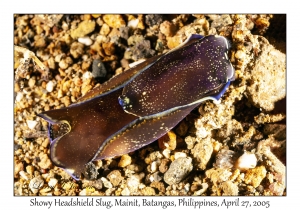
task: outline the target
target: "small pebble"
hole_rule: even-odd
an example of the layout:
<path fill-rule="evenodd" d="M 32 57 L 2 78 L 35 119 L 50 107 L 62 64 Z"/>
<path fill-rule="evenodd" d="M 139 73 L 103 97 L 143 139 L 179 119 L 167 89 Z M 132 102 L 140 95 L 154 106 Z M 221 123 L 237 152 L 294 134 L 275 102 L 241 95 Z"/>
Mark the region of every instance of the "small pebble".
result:
<path fill-rule="evenodd" d="M 115 170 L 111 172 L 107 175 L 107 177 L 113 185 L 114 186 L 118 186 L 119 184 L 123 179 L 123 178 L 119 170 Z"/>
<path fill-rule="evenodd" d="M 54 188 L 58 182 L 58 180 L 54 178 L 50 178 L 49 183 L 48 181 L 48 185 L 50 188 Z"/>
<path fill-rule="evenodd" d="M 136 44 L 141 42 L 146 39 L 141 35 L 133 35 L 129 37 L 127 41 L 128 45 L 131 46 L 136 45 Z"/>
<path fill-rule="evenodd" d="M 171 151 L 169 149 L 165 149 L 165 151 L 164 149 L 162 153 L 165 158 L 169 158 L 170 156 Z"/>
<path fill-rule="evenodd" d="M 123 15 L 103 15 L 103 19 L 106 24 L 113 28 L 119 28 L 123 26 L 123 27 L 127 25 L 126 24 L 122 16 Z"/>
<path fill-rule="evenodd" d="M 181 157 L 173 161 L 170 166 L 168 171 L 164 174 L 164 181 L 168 184 L 170 185 L 179 183 L 182 179 L 183 179 L 192 171 L 193 167 L 192 162 L 192 158 L 189 157 L 185 158 Z"/>
<path fill-rule="evenodd" d="M 250 184 L 255 188 L 259 186 L 261 182 L 266 176 L 267 172 L 265 166 L 258 166 L 258 167 L 251 169 L 248 170 L 245 175 L 245 182 L 246 184 Z"/>
<path fill-rule="evenodd" d="M 95 188 L 99 190 L 102 189 L 103 185 L 103 181 L 102 183 L 101 179 L 99 179 L 92 181 L 92 184 L 91 185 Z"/>
<path fill-rule="evenodd" d="M 130 156 L 126 154 L 127 155 L 122 155 L 122 156 L 119 163 L 118 162 L 118 166 L 123 168 L 131 164 L 131 157 Z"/>
<path fill-rule="evenodd" d="M 109 55 L 114 55 L 115 53 L 115 47 L 114 43 L 110 42 L 106 43 L 103 43 L 102 46 L 104 51 L 106 55 L 111 56 Z"/>
<path fill-rule="evenodd" d="M 84 45 L 81 43 L 77 42 L 73 42 L 71 45 L 70 52 L 71 54 L 75 59 L 80 57 L 83 54 L 84 50 Z"/>
<path fill-rule="evenodd" d="M 222 183 L 221 184 L 220 186 L 224 193 L 221 195 L 226 196 L 237 196 L 239 192 L 238 186 L 231 181 L 227 181 Z"/>
<path fill-rule="evenodd" d="M 109 189 L 113 187 L 112 183 L 105 178 L 103 177 L 101 177 L 101 181 L 102 181 L 104 186 Z"/>
<path fill-rule="evenodd" d="M 41 176 L 39 176 L 34 178 L 30 181 L 29 186 L 29 187 L 33 193 L 37 193 L 39 190 L 40 189 L 41 189 L 44 184 L 44 181 Z"/>
<path fill-rule="evenodd" d="M 35 86 L 36 80 L 34 78 L 30 78 L 28 82 L 28 86 L 31 88 L 33 88 Z"/>
<path fill-rule="evenodd" d="M 46 138 L 46 140 L 45 138 L 41 144 L 41 146 L 45 147 L 44 148 L 48 147 L 48 146 L 50 142 L 49 138 Z"/>
<path fill-rule="evenodd" d="M 136 174 L 128 178 L 127 183 L 128 189 L 129 187 L 130 192 L 135 192 L 138 188 L 140 181 L 140 177 Z"/>
<path fill-rule="evenodd" d="M 151 168 L 150 166 L 151 172 L 156 172 L 158 167 L 158 165 L 157 161 L 155 161 L 151 163 Z"/>
<path fill-rule="evenodd" d="M 79 42 L 87 46 L 89 46 L 93 44 L 93 42 L 90 37 L 86 36 L 84 37 L 82 37 L 78 38 L 78 42 Z"/>
<path fill-rule="evenodd" d="M 20 171 L 19 174 L 23 179 L 28 180 L 29 180 L 30 177 L 29 174 L 24 171 Z"/>
<path fill-rule="evenodd" d="M 37 164 L 43 169 L 49 169 L 52 164 L 52 163 L 47 154 L 43 153 L 41 153 L 39 154 L 40 162 Z"/>
<path fill-rule="evenodd" d="M 146 187 L 142 189 L 141 192 L 143 195 L 148 196 L 154 196 L 155 194 L 155 190 L 151 187 Z"/>
<path fill-rule="evenodd" d="M 84 95 L 93 88 L 92 87 L 90 84 L 85 84 L 84 82 L 84 86 L 83 84 L 81 91 L 81 94 Z"/>
<path fill-rule="evenodd" d="M 164 21 L 164 22 L 160 24 L 160 29 L 161 33 L 162 33 L 168 37 L 171 37 L 175 35 L 176 31 L 176 25 L 175 25 L 172 23 L 168 21 Z"/>
<path fill-rule="evenodd" d="M 83 80 L 87 80 L 93 78 L 93 74 L 90 72 L 88 71 L 84 73 L 82 77 Z"/>
<path fill-rule="evenodd" d="M 160 25 L 158 24 L 162 23 L 163 19 L 163 15 L 157 14 L 149 14 L 151 15 L 146 15 L 145 18 L 145 23 L 149 26 Z"/>
<path fill-rule="evenodd" d="M 91 65 L 91 61 L 83 61 L 81 67 L 83 71 L 88 71 L 88 70 Z"/>
<path fill-rule="evenodd" d="M 255 154 L 250 153 L 246 152 L 241 156 L 239 157 L 236 163 L 236 168 L 240 169 L 241 171 L 250 169 L 251 168 L 255 168 L 255 167 L 257 163 L 257 159 L 255 155 Z"/>
<path fill-rule="evenodd" d="M 205 173 L 206 176 L 215 184 L 223 182 L 228 180 L 229 178 L 232 174 L 232 172 L 231 172 L 227 169 L 220 168 L 216 169 L 212 168 L 208 170 Z"/>
<path fill-rule="evenodd" d="M 137 28 L 139 21 L 138 19 L 133 19 L 129 21 L 128 20 L 127 26 L 131 28 Z"/>
<path fill-rule="evenodd" d="M 22 92 L 18 92 L 16 97 L 16 101 L 19 102 L 21 101 L 23 97 L 23 93 Z"/>
<path fill-rule="evenodd" d="M 34 166 L 30 165 L 29 164 L 26 168 L 26 172 L 31 175 L 33 175 L 34 171 Z"/>
<path fill-rule="evenodd" d="M 50 81 L 49 81 L 46 86 L 46 90 L 49 92 L 52 92 L 54 88 L 54 82 Z"/>
<path fill-rule="evenodd" d="M 203 140 L 196 144 L 194 148 L 191 151 L 193 155 L 196 160 L 196 163 L 198 163 L 198 168 L 200 168 L 202 170 L 206 169 L 206 165 L 207 165 L 212 155 L 213 151 L 213 145 L 210 139 L 203 139 Z"/>
<path fill-rule="evenodd" d="M 77 186 L 78 185 L 73 182 L 69 181 L 68 182 L 64 182 L 62 185 L 62 187 L 65 191 L 69 191 L 71 189 L 75 189 Z"/>
<path fill-rule="evenodd" d="M 167 37 L 167 45 L 169 49 L 172 49 L 176 47 L 182 43 L 183 42 L 183 38 L 180 36 L 174 35 L 176 36 L 171 37 Z"/>
<path fill-rule="evenodd" d="M 235 58 L 239 60 L 241 60 L 245 59 L 246 55 L 246 53 L 242 50 L 238 50 L 235 54 Z"/>
<path fill-rule="evenodd" d="M 161 162 L 160 166 L 159 167 L 159 171 L 162 173 L 164 173 L 168 170 L 170 162 L 171 162 L 170 159 L 164 158 L 166 159 L 162 159 Z"/>
<path fill-rule="evenodd" d="M 217 168 L 232 168 L 234 164 L 233 157 L 235 154 L 235 152 L 231 150 L 225 149 L 221 149 L 223 150 L 219 151 L 216 157 L 216 163 L 213 165 Z"/>
<path fill-rule="evenodd" d="M 102 79 L 106 77 L 107 71 L 104 64 L 103 63 L 100 59 L 95 59 L 94 61 L 93 59 L 92 70 L 92 74 L 95 79 L 99 79 L 103 78 Z"/>
<path fill-rule="evenodd" d="M 83 37 L 88 34 L 92 32 L 93 31 L 94 31 L 96 25 L 95 21 L 89 20 L 85 20 L 81 22 L 76 29 L 71 30 L 71 37 L 74 39 L 81 37 Z"/>
<path fill-rule="evenodd" d="M 120 33 L 120 37 L 126 40 L 128 39 L 129 35 L 129 27 L 123 27 L 119 28 Z"/>
<path fill-rule="evenodd" d="M 28 128 L 34 130 L 38 123 L 37 121 L 31 120 L 26 120 L 26 121 Z"/>
<path fill-rule="evenodd" d="M 60 68 L 65 70 L 66 69 L 73 63 L 73 59 L 72 61 L 71 57 L 67 56 L 69 57 L 67 57 L 64 59 L 63 59 L 59 62 L 59 66 Z"/>
<path fill-rule="evenodd" d="M 139 23 L 138 21 L 137 29 L 138 28 L 142 30 L 146 29 L 145 28 L 144 21 L 144 15 L 140 14 L 138 16 Z"/>
<path fill-rule="evenodd" d="M 151 174 L 149 178 L 150 181 L 153 182 L 157 182 L 161 180 L 162 180 L 162 178 L 159 174 L 159 172 L 154 172 L 156 173 Z"/>
<path fill-rule="evenodd" d="M 184 190 L 187 192 L 189 192 L 190 188 L 190 184 L 188 183 L 184 186 Z"/>
<path fill-rule="evenodd" d="M 86 167 L 84 175 L 86 179 L 90 180 L 94 180 L 97 179 L 98 173 L 99 175 L 96 165 L 92 162 L 90 162 L 86 164 Z"/>
<path fill-rule="evenodd" d="M 100 34 L 103 35 L 107 36 L 108 35 L 110 31 L 110 27 L 105 23 L 104 23 L 101 28 L 100 30 Z"/>

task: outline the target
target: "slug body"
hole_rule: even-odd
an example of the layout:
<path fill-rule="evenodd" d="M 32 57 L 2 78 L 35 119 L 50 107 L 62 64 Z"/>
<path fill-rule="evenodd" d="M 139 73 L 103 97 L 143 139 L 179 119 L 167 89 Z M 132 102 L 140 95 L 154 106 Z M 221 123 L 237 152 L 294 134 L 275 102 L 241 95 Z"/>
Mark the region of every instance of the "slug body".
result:
<path fill-rule="evenodd" d="M 50 151 L 51 159 L 55 165 L 64 169 L 76 180 L 80 179 L 81 174 L 84 170 L 87 163 L 99 159 L 114 157 L 134 151 L 156 140 L 165 134 L 202 102 L 209 99 L 219 100 L 234 79 L 234 70 L 228 58 L 228 41 L 222 36 L 207 36 L 193 35 L 178 47 L 165 54 L 151 58 L 115 77 L 98 87 L 92 90 L 69 107 L 44 112 L 37 115 L 49 122 L 48 131 L 51 146 Z"/>

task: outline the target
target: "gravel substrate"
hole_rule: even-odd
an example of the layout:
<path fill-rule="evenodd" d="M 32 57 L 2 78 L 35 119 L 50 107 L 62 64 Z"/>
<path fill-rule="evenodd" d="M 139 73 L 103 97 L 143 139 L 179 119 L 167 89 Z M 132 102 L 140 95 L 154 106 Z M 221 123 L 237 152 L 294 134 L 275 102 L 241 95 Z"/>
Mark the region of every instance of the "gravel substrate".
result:
<path fill-rule="evenodd" d="M 286 195 L 286 23 L 286 15 L 187 15 L 92 15 L 14 15 L 15 70 L 14 93 L 15 98 L 14 111 L 14 195 L 205 195 Z M 50 159 L 49 140 L 47 136 L 47 122 L 37 116 L 40 112 L 69 106 L 96 86 L 127 70 L 132 63 L 141 59 L 146 59 L 169 51 L 182 43 L 191 34 L 212 35 L 216 34 L 224 36 L 230 40 L 232 46 L 229 56 L 236 71 L 235 78 L 218 105 L 208 100 L 193 111 L 170 132 L 156 141 L 132 153 L 110 159 L 95 161 L 88 165 L 88 175 L 79 181 L 75 181 L 63 170 L 53 165 Z"/>

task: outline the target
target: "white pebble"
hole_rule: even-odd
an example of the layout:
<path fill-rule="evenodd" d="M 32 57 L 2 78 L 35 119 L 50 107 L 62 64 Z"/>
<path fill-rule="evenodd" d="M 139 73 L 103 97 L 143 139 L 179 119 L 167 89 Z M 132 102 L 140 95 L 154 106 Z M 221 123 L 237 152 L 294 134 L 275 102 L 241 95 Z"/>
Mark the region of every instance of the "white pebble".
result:
<path fill-rule="evenodd" d="M 29 180 L 29 174 L 24 171 L 20 171 L 19 174 L 23 179 L 28 180 Z"/>
<path fill-rule="evenodd" d="M 82 37 L 78 38 L 78 42 L 79 42 L 87 46 L 89 46 L 94 42 L 90 39 L 92 38 L 90 38 L 86 36 L 87 37 Z"/>
<path fill-rule="evenodd" d="M 239 157 L 236 163 L 236 168 L 240 169 L 241 170 L 246 170 L 251 168 L 255 168 L 255 167 L 257 163 L 257 159 L 255 155 L 255 154 L 245 152 L 242 156 Z"/>
<path fill-rule="evenodd" d="M 128 27 L 135 28 L 138 26 L 139 20 L 137 19 L 132 19 L 134 20 L 130 20 L 127 25 Z"/>
<path fill-rule="evenodd" d="M 49 81 L 46 86 L 46 90 L 49 92 L 52 92 L 54 88 L 54 83 L 51 81 Z"/>
<path fill-rule="evenodd" d="M 102 181 L 105 187 L 109 189 L 113 187 L 110 181 L 109 182 L 106 178 L 102 177 L 101 176 L 101 181 Z"/>
<path fill-rule="evenodd" d="M 36 177 L 31 180 L 29 184 L 29 187 L 33 193 L 37 193 L 39 190 L 44 184 L 44 180 L 39 176 L 40 177 Z"/>
<path fill-rule="evenodd" d="M 170 156 L 171 151 L 168 149 L 164 149 L 166 150 L 163 150 L 162 154 L 163 154 L 165 158 L 169 158 Z"/>
<path fill-rule="evenodd" d="M 28 128 L 32 129 L 33 131 L 38 123 L 37 121 L 30 120 L 26 120 Z"/>
<path fill-rule="evenodd" d="M 82 77 L 83 77 L 83 80 L 86 80 L 92 78 L 93 76 L 91 72 L 88 71 L 84 73 Z"/>
<path fill-rule="evenodd" d="M 157 171 L 157 165 L 158 165 L 156 161 L 155 161 L 151 163 L 151 172 L 153 172 Z"/>
<path fill-rule="evenodd" d="M 50 178 L 49 183 L 48 181 L 48 186 L 52 188 L 54 188 L 56 185 L 58 181 L 58 180 L 54 178 Z"/>
<path fill-rule="evenodd" d="M 21 101 L 23 97 L 23 93 L 22 92 L 18 92 L 16 97 L 16 101 L 19 102 Z"/>
<path fill-rule="evenodd" d="M 87 54 L 83 54 L 85 55 L 82 55 L 82 60 L 84 61 L 88 61 L 89 57 Z"/>

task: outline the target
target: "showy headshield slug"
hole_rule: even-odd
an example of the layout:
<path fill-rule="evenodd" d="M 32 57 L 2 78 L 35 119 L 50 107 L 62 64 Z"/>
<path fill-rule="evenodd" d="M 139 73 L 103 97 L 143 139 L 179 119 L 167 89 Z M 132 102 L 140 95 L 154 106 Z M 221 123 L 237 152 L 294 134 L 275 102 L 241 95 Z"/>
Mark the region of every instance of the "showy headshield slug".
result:
<path fill-rule="evenodd" d="M 118 75 L 96 88 L 92 90 L 69 107 L 44 112 L 37 115 L 49 122 L 48 131 L 51 144 L 50 153 L 51 159 L 55 165 L 64 169 L 74 178 L 78 181 L 87 163 L 99 159 L 114 157 L 134 151 L 154 141 L 164 135 L 175 126 L 196 107 L 202 102 L 209 99 L 219 100 L 234 79 L 234 70 L 227 56 L 229 48 L 228 41 L 225 37 L 212 35 L 204 37 L 199 35 L 193 35 L 181 45 L 165 54 L 153 57 Z"/>

